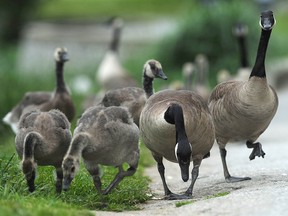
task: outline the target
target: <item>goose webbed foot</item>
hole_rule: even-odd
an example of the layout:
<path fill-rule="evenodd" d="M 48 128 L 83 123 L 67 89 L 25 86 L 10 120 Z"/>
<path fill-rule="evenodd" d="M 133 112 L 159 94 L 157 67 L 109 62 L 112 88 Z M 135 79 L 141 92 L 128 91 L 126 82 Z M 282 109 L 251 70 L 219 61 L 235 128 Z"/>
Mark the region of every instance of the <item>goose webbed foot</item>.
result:
<path fill-rule="evenodd" d="M 242 181 L 251 180 L 251 178 L 249 177 L 240 177 L 229 176 L 225 177 L 226 182 L 229 183 L 233 183 Z"/>
<path fill-rule="evenodd" d="M 254 143 L 253 143 L 249 141 L 248 142 L 247 140 L 246 145 L 249 148 L 253 148 L 252 152 L 249 157 L 250 161 L 251 160 L 255 159 L 256 156 L 264 158 L 265 154 L 265 153 L 262 148 L 262 144 L 260 142 Z"/>
<path fill-rule="evenodd" d="M 189 199 L 192 197 L 190 197 L 185 194 L 184 195 L 176 194 L 171 192 L 167 194 L 164 196 L 165 201 L 166 200 L 178 200 L 185 199 Z"/>

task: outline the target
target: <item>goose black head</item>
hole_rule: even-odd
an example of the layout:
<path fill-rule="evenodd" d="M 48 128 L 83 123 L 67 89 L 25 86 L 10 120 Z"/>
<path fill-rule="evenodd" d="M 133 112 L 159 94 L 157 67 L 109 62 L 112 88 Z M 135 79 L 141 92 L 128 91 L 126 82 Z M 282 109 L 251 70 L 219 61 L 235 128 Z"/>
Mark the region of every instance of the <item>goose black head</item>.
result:
<path fill-rule="evenodd" d="M 156 60 L 152 59 L 147 61 L 144 66 L 144 72 L 146 75 L 147 76 L 153 79 L 156 78 L 160 78 L 164 80 L 167 80 L 167 76 L 163 72 L 161 64 Z"/>
<path fill-rule="evenodd" d="M 179 140 L 175 147 L 175 155 L 178 161 L 178 163 L 180 167 L 182 180 L 185 182 L 188 181 L 189 177 L 189 169 L 191 157 L 192 151 L 192 146 L 189 142 L 188 139 L 181 139 L 183 140 Z"/>
<path fill-rule="evenodd" d="M 68 157 L 64 159 L 62 164 L 63 174 L 63 190 L 66 191 L 68 190 L 70 185 L 76 174 L 78 170 L 80 165 L 80 161 L 78 159 L 71 157 L 68 156 Z"/>
<path fill-rule="evenodd" d="M 63 48 L 56 48 L 55 53 L 54 51 L 54 55 L 55 61 L 60 62 L 65 62 L 69 60 L 69 58 L 67 50 L 64 46 Z"/>
<path fill-rule="evenodd" d="M 272 11 L 268 10 L 269 11 L 265 11 L 261 13 L 260 19 L 259 23 L 262 29 L 266 31 L 269 30 L 271 30 L 276 23 L 276 19 L 274 18 L 273 13 Z"/>

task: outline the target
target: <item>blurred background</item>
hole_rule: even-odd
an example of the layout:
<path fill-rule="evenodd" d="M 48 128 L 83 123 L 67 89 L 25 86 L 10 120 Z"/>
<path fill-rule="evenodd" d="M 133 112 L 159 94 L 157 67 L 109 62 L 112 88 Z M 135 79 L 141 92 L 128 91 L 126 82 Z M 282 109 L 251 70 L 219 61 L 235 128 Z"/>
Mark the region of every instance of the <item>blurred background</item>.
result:
<path fill-rule="evenodd" d="M 42 0 L 0 0 L 0 117 L 3 118 L 27 91 L 52 91 L 55 86 L 55 70 L 53 54 L 55 48 L 64 46 L 68 49 L 70 60 L 65 66 L 64 74 L 66 83 L 70 88 L 74 99 L 77 105 L 77 116 L 81 116 L 82 110 L 81 105 L 87 95 L 96 94 L 100 89 L 95 78 L 95 73 L 109 46 L 112 34 L 107 21 L 113 17 L 118 16 L 125 20 L 120 40 L 119 55 L 120 60 L 131 76 L 141 84 L 143 65 L 147 60 L 153 58 L 160 61 L 166 74 L 169 78 L 167 82 L 155 82 L 155 91 L 176 81 L 183 82 L 182 67 L 185 62 L 194 62 L 197 54 L 203 54 L 207 57 L 209 64 L 209 71 L 206 84 L 211 90 L 217 83 L 217 76 L 220 71 L 227 71 L 230 75 L 234 75 L 240 66 L 239 48 L 237 40 L 232 30 L 236 23 L 241 23 L 247 26 L 248 31 L 246 36 L 247 56 L 250 67 L 254 64 L 260 33 L 260 28 L 258 23 L 260 12 L 267 9 L 273 10 L 277 23 L 273 30 L 267 52 L 266 65 L 270 83 L 279 90 L 284 88 L 288 83 L 288 45 L 287 41 L 288 33 L 287 23 L 288 17 L 288 0 L 177 0 Z M 12 135 L 11 129 L 0 121 L 0 139 Z"/>

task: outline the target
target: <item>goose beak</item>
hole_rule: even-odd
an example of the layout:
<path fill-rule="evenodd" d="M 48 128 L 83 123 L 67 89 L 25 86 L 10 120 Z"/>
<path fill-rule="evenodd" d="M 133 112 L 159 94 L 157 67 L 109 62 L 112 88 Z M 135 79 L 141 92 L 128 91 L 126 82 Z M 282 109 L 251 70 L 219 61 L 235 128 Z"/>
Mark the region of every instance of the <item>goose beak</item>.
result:
<path fill-rule="evenodd" d="M 70 185 L 73 179 L 69 177 L 68 178 L 64 178 L 63 185 L 63 189 L 64 191 L 68 191 Z"/>
<path fill-rule="evenodd" d="M 64 53 L 62 56 L 62 60 L 65 61 L 69 61 L 69 57 L 68 53 Z"/>
<path fill-rule="evenodd" d="M 167 77 L 161 69 L 159 69 L 156 74 L 156 77 L 159 78 L 164 79 L 162 80 L 167 80 L 168 78 Z"/>
<path fill-rule="evenodd" d="M 265 18 L 265 20 L 264 18 L 262 22 L 261 20 L 261 26 L 264 30 L 268 30 L 272 29 L 273 25 L 272 24 L 268 18 Z"/>
<path fill-rule="evenodd" d="M 179 161 L 179 165 L 180 167 L 182 180 L 185 182 L 187 182 L 189 178 L 189 170 L 190 162 L 184 163 L 180 163 Z"/>

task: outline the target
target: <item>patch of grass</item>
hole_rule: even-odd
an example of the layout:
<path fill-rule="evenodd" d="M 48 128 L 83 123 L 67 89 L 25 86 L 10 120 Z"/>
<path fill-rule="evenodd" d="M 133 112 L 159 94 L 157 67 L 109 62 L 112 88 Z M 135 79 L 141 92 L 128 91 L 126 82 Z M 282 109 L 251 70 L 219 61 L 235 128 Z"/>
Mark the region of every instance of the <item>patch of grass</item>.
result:
<path fill-rule="evenodd" d="M 175 205 L 176 207 L 180 207 L 186 205 L 194 203 L 195 202 L 190 200 L 188 201 L 181 201 L 176 203 Z"/>
<path fill-rule="evenodd" d="M 82 164 L 79 172 L 71 184 L 69 191 L 63 192 L 59 195 L 55 193 L 55 182 L 54 167 L 37 167 L 37 174 L 35 182 L 36 188 L 35 192 L 29 194 L 25 178 L 20 168 L 20 160 L 15 152 L 14 136 L 6 140 L 5 144 L 0 145 L 0 207 L 0 215 L 60 215 L 90 215 L 91 210 L 106 210 L 115 211 L 134 210 L 139 209 L 137 205 L 150 199 L 148 186 L 149 180 L 147 177 L 143 177 L 143 167 L 140 162 L 139 168 L 133 176 L 125 178 L 111 193 L 105 196 L 100 195 L 95 188 L 91 177 Z M 119 170 L 112 167 L 103 167 L 104 174 L 102 179 L 103 187 L 107 187 Z M 34 214 L 30 214 L 32 210 Z"/>
<path fill-rule="evenodd" d="M 208 196 L 205 198 L 208 199 L 215 198 L 225 196 L 231 193 L 228 191 L 226 192 L 222 192 Z"/>

